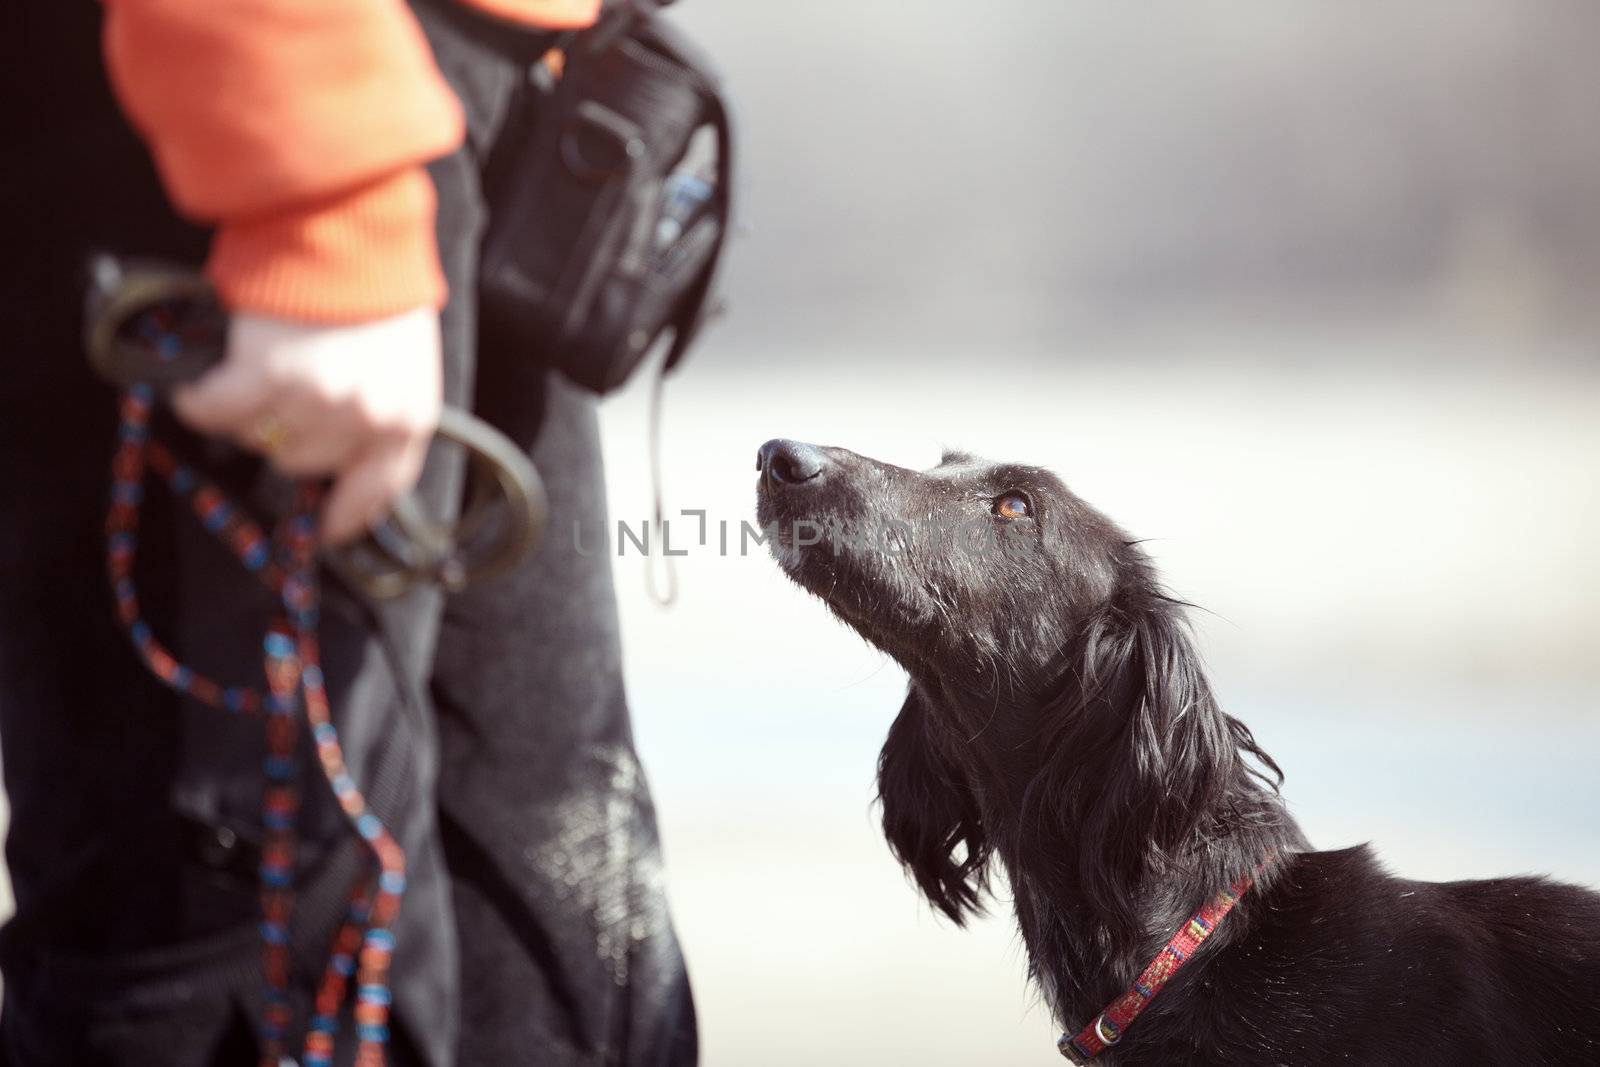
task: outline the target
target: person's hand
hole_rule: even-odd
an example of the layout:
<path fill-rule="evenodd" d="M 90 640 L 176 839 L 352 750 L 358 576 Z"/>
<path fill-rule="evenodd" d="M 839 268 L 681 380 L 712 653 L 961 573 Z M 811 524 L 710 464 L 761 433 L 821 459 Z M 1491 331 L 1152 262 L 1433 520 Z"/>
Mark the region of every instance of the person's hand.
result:
<path fill-rule="evenodd" d="M 441 354 L 437 312 L 421 308 L 392 317 L 353 325 L 313 324 L 239 312 L 232 316 L 225 359 L 197 381 L 173 391 L 172 404 L 179 418 L 200 433 L 228 438 L 263 455 L 283 474 L 296 478 L 331 476 L 334 482 L 322 516 L 322 536 L 330 545 L 352 541 L 383 515 L 392 501 L 416 484 L 441 406 Z"/>

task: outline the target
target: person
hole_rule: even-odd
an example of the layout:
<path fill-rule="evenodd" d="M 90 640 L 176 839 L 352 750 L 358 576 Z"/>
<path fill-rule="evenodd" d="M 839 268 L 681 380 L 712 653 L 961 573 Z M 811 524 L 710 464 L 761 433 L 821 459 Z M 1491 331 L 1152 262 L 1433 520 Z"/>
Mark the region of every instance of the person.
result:
<path fill-rule="evenodd" d="M 0 749 L 13 816 L 6 848 L 17 912 L 0 933 L 0 1064 L 235 1064 L 258 1056 L 262 997 L 258 931 L 262 724 L 181 699 L 148 674 L 114 620 L 102 541 L 116 398 L 90 375 L 80 340 L 84 262 L 94 249 L 204 265 L 233 318 L 223 363 L 174 397 L 155 432 L 194 457 L 235 497 L 269 514 L 285 477 L 331 480 L 319 532 L 328 545 L 350 542 L 405 489 L 446 518 L 462 493 L 460 463 L 426 448 L 442 402 L 471 406 L 528 450 L 545 477 L 557 529 L 605 520 L 595 403 L 530 353 L 477 329 L 473 297 L 476 250 L 485 226 L 483 173 L 532 107 L 529 73 L 563 30 L 591 23 L 599 0 L 346 0 L 265 0 L 225 5 L 193 0 L 24 1 L 8 10 L 0 51 L 7 235 L 0 326 L 8 351 L 0 386 Z M 551 536 L 509 577 L 451 598 L 426 587 L 378 605 L 328 580 L 319 630 L 328 689 L 350 770 L 407 855 L 407 888 L 395 930 L 389 1058 L 395 1064 L 689 1064 L 697 1057 L 693 1002 L 663 893 L 653 807 L 631 742 L 609 565 Z M 138 574 L 146 618 L 179 657 L 216 677 L 257 683 L 271 599 L 166 493 L 145 493 Z M 304 760 L 290 961 L 298 1028 L 364 856 L 308 755 Z"/>

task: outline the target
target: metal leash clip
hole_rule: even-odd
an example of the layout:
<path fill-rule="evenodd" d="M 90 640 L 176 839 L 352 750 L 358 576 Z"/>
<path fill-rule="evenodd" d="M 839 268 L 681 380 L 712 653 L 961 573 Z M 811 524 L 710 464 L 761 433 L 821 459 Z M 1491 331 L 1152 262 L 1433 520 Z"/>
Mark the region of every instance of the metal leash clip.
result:
<path fill-rule="evenodd" d="M 447 406 L 442 411 L 436 436 L 462 446 L 467 454 L 467 493 L 461 512 L 453 524 L 437 523 L 413 495 L 402 496 L 368 536 L 354 545 L 326 553 L 326 561 L 370 598 L 390 599 L 421 583 L 434 583 L 452 592 L 511 569 L 538 540 L 547 518 L 547 499 L 537 470 L 520 449 L 493 427 L 465 411 Z M 224 357 L 228 317 L 210 284 L 194 271 L 152 261 L 127 261 L 102 253 L 92 258 L 85 316 L 85 342 L 91 364 L 104 380 L 123 388 L 141 383 L 161 392 L 198 377 Z"/>

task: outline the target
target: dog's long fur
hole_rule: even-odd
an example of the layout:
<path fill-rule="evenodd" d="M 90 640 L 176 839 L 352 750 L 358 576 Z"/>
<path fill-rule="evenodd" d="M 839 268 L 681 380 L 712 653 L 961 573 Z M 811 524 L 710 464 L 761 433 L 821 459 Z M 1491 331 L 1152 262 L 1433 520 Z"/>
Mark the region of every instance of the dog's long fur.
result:
<path fill-rule="evenodd" d="M 760 521 L 778 526 L 773 548 L 785 571 L 908 669 L 912 686 L 879 758 L 879 789 L 888 844 L 930 901 L 958 924 L 980 908 L 990 867 L 997 860 L 1008 879 L 1034 977 L 1065 1030 L 1076 1031 L 1121 994 L 1190 913 L 1239 876 L 1262 865 L 1254 886 L 1193 959 L 1100 1062 L 1118 1067 L 1189 1065 L 1441 1065 L 1600 1065 L 1600 897 L 1585 889 L 1530 877 L 1436 884 L 1399 879 L 1383 871 L 1367 848 L 1313 852 L 1278 795 L 1282 774 L 1242 723 L 1223 712 L 1204 675 L 1179 603 L 1166 596 L 1141 548 L 1045 470 L 988 464 L 954 453 L 934 470 L 915 473 L 831 447 L 806 453 L 818 473 L 801 481 L 764 449 Z M 1021 520 L 989 515 L 993 500 L 1023 492 L 1033 512 Z M 795 535 L 797 522 L 817 523 L 827 536 Z M 958 525 L 969 533 L 960 545 L 946 535 Z"/>

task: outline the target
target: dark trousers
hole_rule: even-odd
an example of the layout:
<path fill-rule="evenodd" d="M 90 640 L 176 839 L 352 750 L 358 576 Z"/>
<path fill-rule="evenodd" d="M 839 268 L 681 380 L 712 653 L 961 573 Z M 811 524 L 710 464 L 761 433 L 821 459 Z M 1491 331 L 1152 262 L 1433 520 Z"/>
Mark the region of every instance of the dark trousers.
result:
<path fill-rule="evenodd" d="M 0 1019 L 0 1061 L 9 1064 L 250 1064 L 260 1001 L 255 842 L 259 840 L 261 724 L 179 700 L 146 674 L 113 621 L 101 537 L 115 398 L 87 374 L 78 337 L 82 260 L 91 247 L 198 263 L 206 236 L 171 217 L 140 144 L 112 109 L 98 61 L 97 3 L 46 0 L 10 6 L 1 30 L 0 207 L 6 217 L 0 295 L 0 747 L 14 815 L 7 849 L 18 913 L 0 935 L 6 1001 Z M 629 737 L 609 570 L 555 533 L 512 577 L 447 602 L 428 590 L 376 608 L 328 582 L 322 636 L 328 683 L 348 761 L 371 803 L 406 848 L 410 882 L 395 935 L 393 1061 L 422 1064 L 685 1064 L 696 1058 L 692 1002 L 662 897 L 653 816 Z M 469 111 L 470 145 L 431 169 L 440 194 L 440 246 L 453 295 L 444 317 L 447 399 L 477 408 L 531 451 L 549 485 L 557 531 L 604 520 L 593 403 L 507 343 L 478 336 L 471 302 L 477 245 L 486 217 L 479 175 L 521 108 L 525 64 L 543 42 L 451 9 L 421 11 L 440 62 Z M 272 602 L 189 516 L 150 488 L 138 575 L 149 621 L 183 659 L 225 681 L 260 682 L 260 639 Z M 306 758 L 293 951 L 302 1017 L 351 879 L 366 860 Z M 161 431 L 196 456 L 238 497 L 264 508 L 273 477 L 250 458 L 220 454 L 168 424 Z M 439 458 L 430 463 L 421 494 L 442 515 L 459 496 L 458 471 Z"/>

